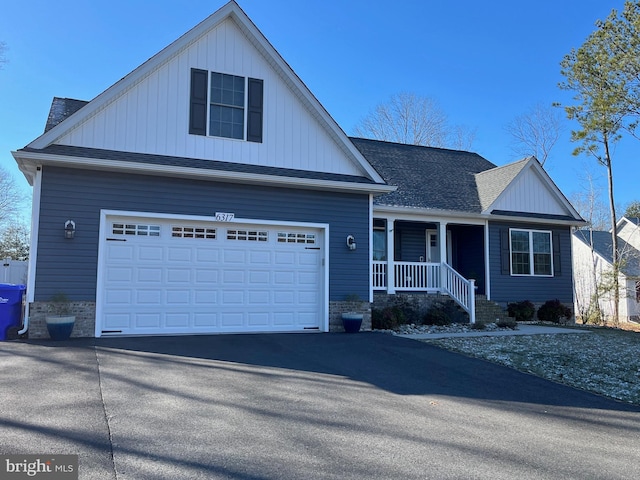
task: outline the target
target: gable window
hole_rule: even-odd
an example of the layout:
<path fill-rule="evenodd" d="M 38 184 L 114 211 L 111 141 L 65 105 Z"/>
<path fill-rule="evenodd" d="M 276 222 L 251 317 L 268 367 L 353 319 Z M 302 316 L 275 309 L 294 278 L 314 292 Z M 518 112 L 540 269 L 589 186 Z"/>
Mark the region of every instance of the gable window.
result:
<path fill-rule="evenodd" d="M 245 78 L 243 77 L 218 73 L 211 73 L 210 108 L 209 135 L 214 136 L 239 139 L 244 139 L 245 82 Z"/>
<path fill-rule="evenodd" d="M 197 69 L 191 69 L 190 115 L 189 120 L 189 133 L 196 135 L 222 137 L 262 143 L 263 80 Z"/>
<path fill-rule="evenodd" d="M 550 231 L 525 230 L 517 229 L 510 229 L 510 241 L 511 275 L 553 276 L 553 261 L 552 236 Z"/>

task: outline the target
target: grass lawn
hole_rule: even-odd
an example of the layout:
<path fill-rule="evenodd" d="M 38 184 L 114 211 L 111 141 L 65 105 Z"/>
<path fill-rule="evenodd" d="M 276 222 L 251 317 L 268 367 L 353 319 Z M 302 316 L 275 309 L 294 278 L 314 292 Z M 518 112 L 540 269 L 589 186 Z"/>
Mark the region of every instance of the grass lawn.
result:
<path fill-rule="evenodd" d="M 493 337 L 449 338 L 424 341 L 446 349 L 481 358 L 545 378 L 630 403 L 640 405 L 640 332 L 608 328 L 590 328 L 591 333 Z"/>

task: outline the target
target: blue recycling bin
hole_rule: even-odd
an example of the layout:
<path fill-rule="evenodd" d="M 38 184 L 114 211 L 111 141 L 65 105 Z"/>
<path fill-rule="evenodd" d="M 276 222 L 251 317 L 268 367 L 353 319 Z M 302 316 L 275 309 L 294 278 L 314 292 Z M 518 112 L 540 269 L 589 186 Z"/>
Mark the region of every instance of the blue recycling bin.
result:
<path fill-rule="evenodd" d="M 0 340 L 6 340 L 8 330 L 12 327 L 19 327 L 21 324 L 23 309 L 23 296 L 26 289 L 25 285 L 11 284 L 0 284 Z"/>

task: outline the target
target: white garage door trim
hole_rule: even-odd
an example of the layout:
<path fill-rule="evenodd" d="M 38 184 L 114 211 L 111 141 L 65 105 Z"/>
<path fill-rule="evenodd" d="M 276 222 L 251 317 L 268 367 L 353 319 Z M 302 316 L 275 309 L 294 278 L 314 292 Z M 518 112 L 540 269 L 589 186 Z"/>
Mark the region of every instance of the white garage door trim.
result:
<path fill-rule="evenodd" d="M 329 300 L 328 295 L 329 287 L 328 283 L 329 253 L 328 245 L 329 231 L 328 224 L 301 222 L 270 221 L 241 218 L 234 218 L 229 221 L 216 221 L 216 217 L 122 211 L 102 210 L 100 220 L 100 232 L 97 273 L 96 318 L 95 336 L 111 335 L 141 335 L 226 333 L 270 331 L 303 331 L 301 327 L 288 330 L 284 327 L 265 328 L 253 326 L 249 328 L 209 328 L 205 327 L 185 330 L 150 328 L 146 334 L 144 330 L 134 331 L 125 328 L 121 333 L 117 329 L 105 328 L 105 313 L 109 313 L 111 307 L 106 307 L 106 290 L 109 283 L 106 279 L 107 266 L 108 238 L 114 231 L 114 219 L 129 219 L 133 224 L 145 224 L 144 220 L 155 221 L 166 226 L 167 222 L 175 222 L 184 225 L 190 222 L 211 225 L 221 232 L 234 227 L 241 233 L 242 227 L 254 227 L 283 235 L 288 229 L 293 232 L 306 230 L 318 233 L 317 237 L 310 235 L 320 249 L 321 264 L 320 268 L 319 316 L 314 331 L 328 331 L 328 310 Z M 107 334 L 106 330 L 114 330 Z M 285 243 L 282 238 L 279 243 Z M 207 240 L 198 240 L 199 243 Z"/>

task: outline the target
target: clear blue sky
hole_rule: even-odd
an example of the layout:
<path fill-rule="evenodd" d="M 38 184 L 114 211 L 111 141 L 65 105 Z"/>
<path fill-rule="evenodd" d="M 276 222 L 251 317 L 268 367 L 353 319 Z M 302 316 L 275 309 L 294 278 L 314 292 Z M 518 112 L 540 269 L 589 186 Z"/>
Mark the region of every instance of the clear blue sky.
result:
<path fill-rule="evenodd" d="M 473 150 L 499 166 L 516 160 L 505 125 L 537 103 L 567 102 L 571 98 L 556 86 L 561 80 L 559 62 L 572 47 L 579 47 L 594 28 L 595 20 L 605 18 L 613 8 L 622 9 L 623 0 L 540 0 L 533 2 L 458 0 L 398 0 L 391 2 L 368 0 L 241 0 L 237 1 L 347 134 L 374 106 L 398 92 L 407 91 L 437 99 L 453 123 L 477 130 Z M 226 3 L 222 0 L 167 1 L 113 0 L 106 2 L 71 0 L 27 0 L 4 3 L 0 20 L 0 41 L 7 43 L 7 62 L 0 72 L 0 160 L 27 189 L 27 184 L 9 152 L 24 146 L 42 133 L 53 96 L 90 100 Z M 571 124 L 567 121 L 566 131 L 547 163 L 548 172 L 567 196 L 584 189 L 580 179 L 588 166 L 604 182 L 605 169 L 595 165 L 595 160 L 570 155 L 575 146 L 569 139 Z M 640 142 L 627 140 L 615 151 L 616 202 L 622 205 L 639 198 L 635 159 L 640 148 Z"/>

